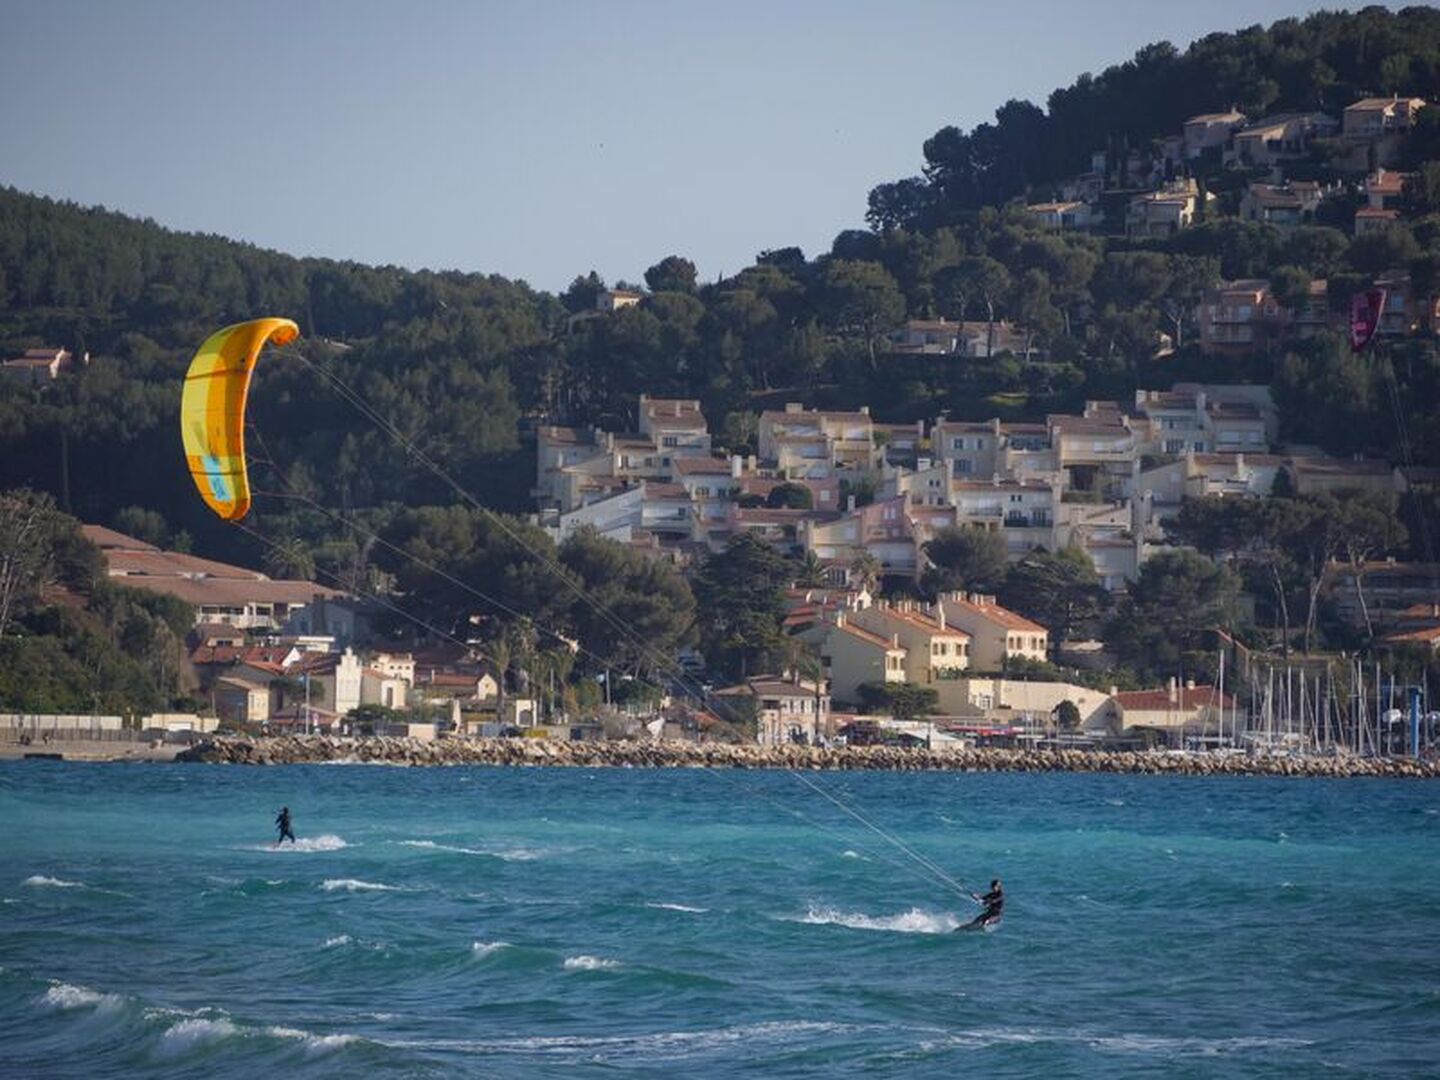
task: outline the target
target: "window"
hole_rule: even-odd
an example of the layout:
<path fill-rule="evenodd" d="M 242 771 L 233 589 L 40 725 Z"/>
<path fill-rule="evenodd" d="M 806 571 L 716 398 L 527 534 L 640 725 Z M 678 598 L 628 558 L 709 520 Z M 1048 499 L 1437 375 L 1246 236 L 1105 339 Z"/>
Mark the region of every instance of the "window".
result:
<path fill-rule="evenodd" d="M 673 448 L 678 446 L 678 438 L 675 436 L 663 436 L 661 445 L 665 448 Z"/>
<path fill-rule="evenodd" d="M 964 451 L 964 441 L 963 437 L 957 437 L 951 439 L 951 448 L 956 451 Z"/>
<path fill-rule="evenodd" d="M 972 472 L 972 462 L 967 459 L 956 459 L 954 463 L 956 474 L 967 475 Z"/>

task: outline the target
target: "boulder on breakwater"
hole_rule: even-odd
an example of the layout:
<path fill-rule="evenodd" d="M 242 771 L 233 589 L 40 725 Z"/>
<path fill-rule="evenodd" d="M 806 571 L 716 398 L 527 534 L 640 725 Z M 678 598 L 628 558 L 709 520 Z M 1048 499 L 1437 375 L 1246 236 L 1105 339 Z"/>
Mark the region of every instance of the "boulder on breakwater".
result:
<path fill-rule="evenodd" d="M 619 741 L 613 742 L 566 742 L 530 739 L 443 739 L 436 741 L 385 737 L 363 738 L 294 735 L 262 738 L 211 737 L 180 753 L 176 761 L 235 764 L 295 764 L 341 762 L 401 765 L 475 765 L 921 771 L 1091 772 L 1141 774 L 1420 778 L 1440 778 L 1440 761 L 1342 756 L 1290 756 L 1191 754 L 1128 751 L 1052 750 L 988 748 L 935 750 L 878 746 L 858 747 L 764 746 L 745 744 Z"/>

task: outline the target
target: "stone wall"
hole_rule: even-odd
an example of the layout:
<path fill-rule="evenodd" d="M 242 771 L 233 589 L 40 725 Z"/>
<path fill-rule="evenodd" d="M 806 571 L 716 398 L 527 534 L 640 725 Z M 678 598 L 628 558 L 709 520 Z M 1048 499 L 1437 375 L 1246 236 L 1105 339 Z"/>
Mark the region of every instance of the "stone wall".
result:
<path fill-rule="evenodd" d="M 1004 749 L 989 748 L 938 750 L 867 747 L 833 748 L 663 742 L 567 742 L 525 739 L 444 739 L 431 742 L 401 738 L 346 738 L 322 736 L 285 736 L 260 739 L 233 737 L 207 739 L 180 753 L 177 761 L 244 764 L 297 764 L 335 761 L 400 765 L 489 765 L 603 767 L 661 767 L 822 770 L 1084 772 L 1143 774 L 1440 778 L 1440 760 L 1378 759 L 1341 756 L 1307 757 Z"/>

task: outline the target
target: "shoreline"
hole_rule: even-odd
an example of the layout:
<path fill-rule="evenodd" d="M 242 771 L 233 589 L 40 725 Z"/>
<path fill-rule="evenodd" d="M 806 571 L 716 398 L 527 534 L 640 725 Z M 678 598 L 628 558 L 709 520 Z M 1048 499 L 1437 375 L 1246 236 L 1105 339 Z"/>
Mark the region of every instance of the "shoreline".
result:
<path fill-rule="evenodd" d="M 422 740 L 389 737 L 355 738 L 292 735 L 263 738 L 231 737 L 208 738 L 175 755 L 175 762 L 252 765 L 319 764 L 327 763 L 420 766 L 474 765 L 478 766 L 765 769 L 790 769 L 828 771 L 1069 772 L 1203 776 L 1230 775 L 1356 778 L 1440 779 L 1440 760 L 1418 761 L 1410 758 L 1308 757 L 1154 753 L 1133 751 L 1039 750 L 988 748 L 943 751 L 889 747 L 764 747 L 747 744 L 664 742 L 556 742 L 524 739 Z"/>

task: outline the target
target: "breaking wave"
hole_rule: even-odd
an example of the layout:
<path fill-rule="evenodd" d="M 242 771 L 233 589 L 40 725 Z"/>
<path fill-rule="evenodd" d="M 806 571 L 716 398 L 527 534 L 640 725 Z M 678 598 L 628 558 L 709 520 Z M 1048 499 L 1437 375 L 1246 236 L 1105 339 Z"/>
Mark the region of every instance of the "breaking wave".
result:
<path fill-rule="evenodd" d="M 843 926 L 853 929 L 909 933 L 942 934 L 954 931 L 960 924 L 960 920 L 948 913 L 929 913 L 915 907 L 906 912 L 889 916 L 872 916 L 861 913 L 842 912 L 832 908 L 812 906 L 803 916 L 786 920 L 808 924 L 830 924 Z"/>
<path fill-rule="evenodd" d="M 353 878 L 349 879 L 327 879 L 321 884 L 320 888 L 325 891 L 330 892 L 342 890 L 350 892 L 364 892 L 368 891 L 383 892 L 402 892 L 407 890 L 402 887 L 381 883 L 369 882 Z"/>
<path fill-rule="evenodd" d="M 43 875 L 33 875 L 22 882 L 23 886 L 36 887 L 73 888 L 87 888 L 84 882 L 71 881 Z"/>
<path fill-rule="evenodd" d="M 580 955 L 566 958 L 562 966 L 567 970 L 582 970 L 589 971 L 621 968 L 621 963 L 616 960 L 588 955 Z"/>

